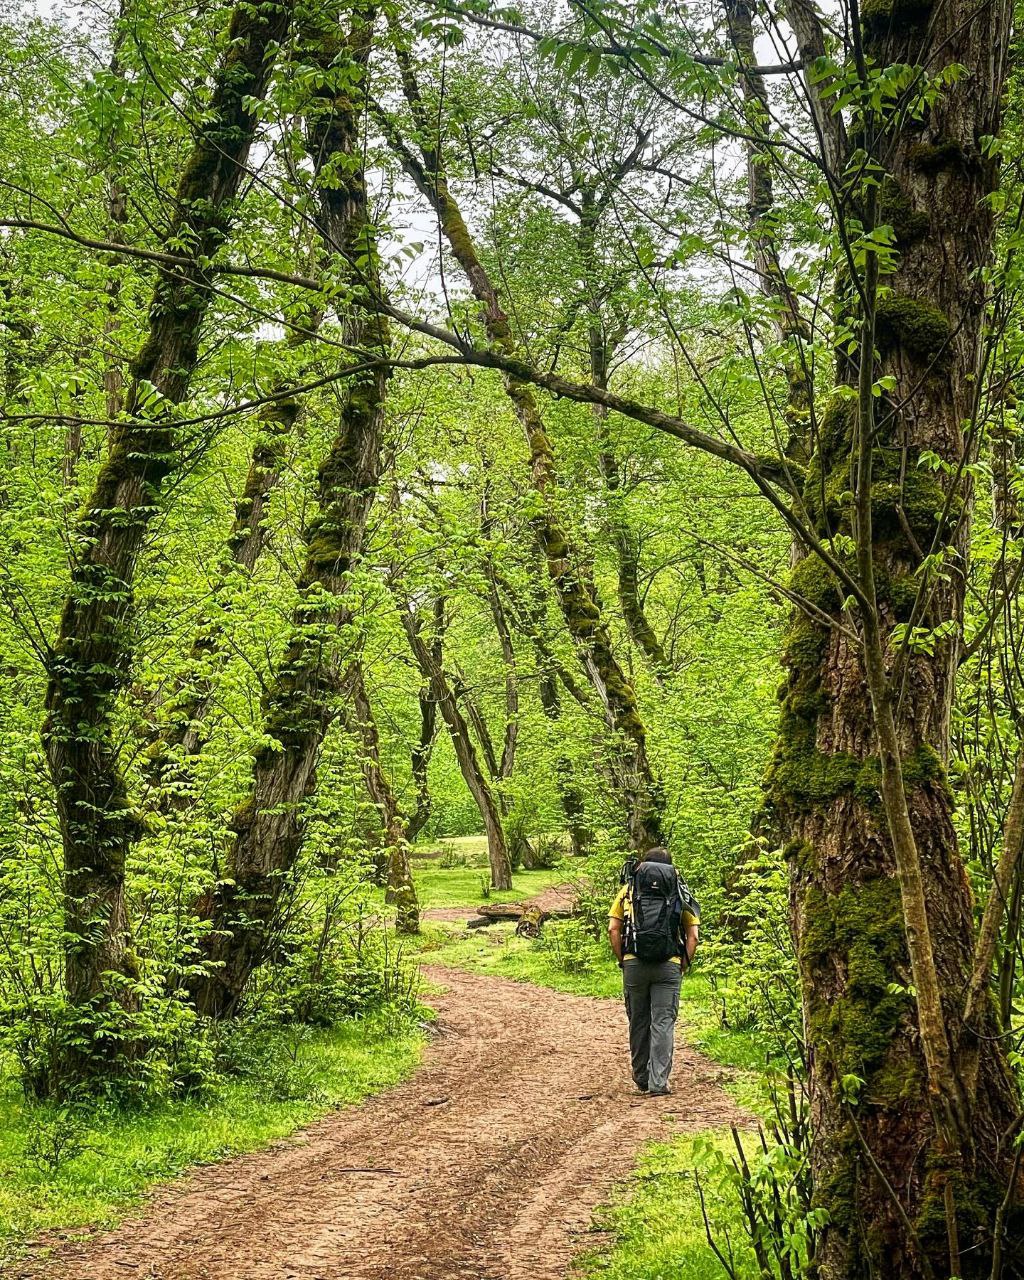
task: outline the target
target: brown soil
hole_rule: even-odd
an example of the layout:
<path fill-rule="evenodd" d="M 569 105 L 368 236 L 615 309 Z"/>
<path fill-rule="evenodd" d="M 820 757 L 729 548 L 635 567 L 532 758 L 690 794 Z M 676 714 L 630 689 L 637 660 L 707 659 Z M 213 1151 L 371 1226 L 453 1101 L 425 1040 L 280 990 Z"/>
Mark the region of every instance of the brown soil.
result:
<path fill-rule="evenodd" d="M 410 1081 L 355 1108 L 337 1112 L 277 1147 L 207 1167 L 153 1194 L 141 1214 L 112 1232 L 61 1245 L 43 1261 L 15 1266 L 12 1280 L 287 1280 L 559 1280 L 575 1254 L 598 1243 L 590 1217 L 643 1141 L 748 1120 L 717 1084 L 725 1073 L 691 1049 L 679 1045 L 672 1097 L 654 1099 L 635 1095 L 628 1074 L 624 1015 L 617 1001 L 586 999 L 493 977 L 429 968 L 426 977 L 446 990 L 435 999 L 440 1026 L 422 1067 Z"/>

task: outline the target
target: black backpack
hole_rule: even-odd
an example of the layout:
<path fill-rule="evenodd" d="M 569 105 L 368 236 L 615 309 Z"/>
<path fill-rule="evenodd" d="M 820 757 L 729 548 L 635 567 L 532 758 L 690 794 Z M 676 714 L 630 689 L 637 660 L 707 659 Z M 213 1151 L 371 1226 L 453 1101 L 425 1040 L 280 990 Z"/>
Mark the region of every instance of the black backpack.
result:
<path fill-rule="evenodd" d="M 624 870 L 629 893 L 630 910 L 625 919 L 625 952 L 649 963 L 660 963 L 682 954 L 680 927 L 684 900 L 683 893 L 684 885 L 672 864 L 656 862 L 640 862 Z M 692 899 L 687 888 L 687 898 Z"/>

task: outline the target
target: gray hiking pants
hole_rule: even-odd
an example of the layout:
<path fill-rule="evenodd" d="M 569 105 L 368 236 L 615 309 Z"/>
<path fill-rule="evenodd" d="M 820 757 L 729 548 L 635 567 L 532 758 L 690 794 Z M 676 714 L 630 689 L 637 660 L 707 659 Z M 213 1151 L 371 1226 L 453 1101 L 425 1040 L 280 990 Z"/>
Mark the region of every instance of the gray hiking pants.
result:
<path fill-rule="evenodd" d="M 633 1080 L 639 1088 L 657 1091 L 667 1087 L 673 1059 L 674 1027 L 678 1011 L 682 971 L 680 964 L 672 960 L 661 963 L 647 963 L 631 958 L 623 963 L 623 987 L 628 1020 Z"/>

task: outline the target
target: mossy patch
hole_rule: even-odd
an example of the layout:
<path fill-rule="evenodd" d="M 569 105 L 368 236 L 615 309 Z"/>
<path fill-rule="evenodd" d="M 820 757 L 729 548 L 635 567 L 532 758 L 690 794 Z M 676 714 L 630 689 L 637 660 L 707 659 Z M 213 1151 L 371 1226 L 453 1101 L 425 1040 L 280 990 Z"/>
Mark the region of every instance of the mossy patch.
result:
<path fill-rule="evenodd" d="M 909 151 L 910 164 L 917 172 L 933 176 L 940 171 L 963 167 L 966 163 L 966 152 L 962 145 L 954 140 L 943 140 L 934 144 L 918 143 L 911 147 Z"/>
<path fill-rule="evenodd" d="M 883 876 L 845 885 L 837 894 L 827 895 L 818 887 L 807 889 L 803 906 L 804 926 L 800 940 L 800 957 L 803 973 L 812 979 L 816 973 L 834 975 L 837 961 L 846 971 L 843 991 L 814 1001 L 808 1015 L 808 1033 L 816 1052 L 825 1057 L 837 1089 L 844 1076 L 854 1075 L 865 1081 L 868 1094 L 873 1095 L 876 1074 L 887 1066 L 899 1023 L 907 1015 L 909 998 L 900 980 L 907 967 L 905 936 L 899 888 L 894 877 Z M 878 1081 L 879 1103 L 885 1097 L 902 1096 L 917 1071 L 916 1063 L 904 1069 L 904 1053 L 898 1056 L 899 1070 L 890 1070 Z"/>
<path fill-rule="evenodd" d="M 911 200 L 891 176 L 887 176 L 881 186 L 879 206 L 879 222 L 892 226 L 897 247 L 904 248 L 921 240 L 928 233 L 930 226 L 930 218 L 926 212 L 914 208 Z"/>
<path fill-rule="evenodd" d="M 876 339 L 880 350 L 885 351 L 898 347 L 917 361 L 931 364 L 949 359 L 946 350 L 951 332 L 949 320 L 938 306 L 903 295 L 891 293 L 878 300 L 876 315 Z"/>

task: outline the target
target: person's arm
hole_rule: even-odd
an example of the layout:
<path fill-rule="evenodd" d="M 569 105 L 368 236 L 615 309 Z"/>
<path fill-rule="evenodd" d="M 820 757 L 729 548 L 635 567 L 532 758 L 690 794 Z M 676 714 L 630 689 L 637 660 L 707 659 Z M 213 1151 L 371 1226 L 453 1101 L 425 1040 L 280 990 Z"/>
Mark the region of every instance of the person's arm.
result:
<path fill-rule="evenodd" d="M 697 923 L 686 926 L 685 934 L 686 967 L 689 967 L 692 962 L 699 940 L 699 927 Z"/>
<path fill-rule="evenodd" d="M 623 962 L 623 919 L 612 916 L 609 921 L 609 939 L 612 951 L 620 966 Z"/>

